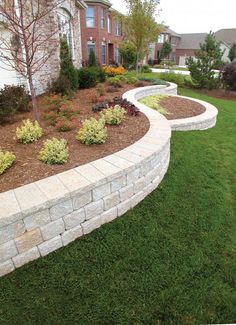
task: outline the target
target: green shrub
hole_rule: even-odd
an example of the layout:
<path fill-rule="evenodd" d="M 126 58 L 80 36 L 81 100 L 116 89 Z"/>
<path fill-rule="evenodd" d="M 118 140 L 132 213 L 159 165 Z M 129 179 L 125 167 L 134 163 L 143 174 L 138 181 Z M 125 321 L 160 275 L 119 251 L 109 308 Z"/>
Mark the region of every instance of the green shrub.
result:
<path fill-rule="evenodd" d="M 85 119 L 81 128 L 78 132 L 76 138 L 76 139 L 83 143 L 87 145 L 96 144 L 100 144 L 105 142 L 107 138 L 107 128 L 105 127 L 105 123 L 104 119 L 102 119 L 96 120 L 95 118 Z"/>
<path fill-rule="evenodd" d="M 72 89 L 71 88 L 71 84 L 68 78 L 63 75 L 61 75 L 54 81 L 53 81 L 49 90 L 51 92 L 56 94 L 60 94 L 64 96 L 66 96 L 73 97 L 74 93 Z"/>
<path fill-rule="evenodd" d="M 111 77 L 107 79 L 108 84 L 111 86 L 118 87 L 122 87 L 122 81 L 118 78 L 120 77 Z"/>
<path fill-rule="evenodd" d="M 42 136 L 43 132 L 43 131 L 38 122 L 36 120 L 33 124 L 28 118 L 27 120 L 23 120 L 22 125 L 16 129 L 16 136 L 19 141 L 25 144 L 33 142 L 37 140 Z"/>
<path fill-rule="evenodd" d="M 143 65 L 141 68 L 141 72 L 144 73 L 151 73 L 152 71 L 148 65 Z"/>
<path fill-rule="evenodd" d="M 163 98 L 167 98 L 168 96 L 164 94 L 161 94 L 157 95 L 151 95 L 143 98 L 139 100 L 140 103 L 145 104 L 145 105 L 158 111 L 159 113 L 167 115 L 169 114 L 166 109 L 161 106 L 160 103 Z"/>
<path fill-rule="evenodd" d="M 101 83 L 104 82 L 105 82 L 106 78 L 106 74 L 104 70 L 101 67 L 97 66 L 98 67 L 93 67 L 89 68 L 90 72 L 91 70 L 93 74 L 94 73 L 96 77 L 96 81 Z"/>
<path fill-rule="evenodd" d="M 96 67 L 97 65 L 95 53 L 92 49 L 89 53 L 89 57 L 88 64 L 89 67 Z"/>
<path fill-rule="evenodd" d="M 149 82 L 153 85 L 163 85 L 167 86 L 169 84 L 165 81 L 160 79 L 158 79 L 147 77 L 139 77 L 139 79 L 137 80 L 141 81 L 145 81 Z"/>
<path fill-rule="evenodd" d="M 51 138 L 53 139 L 49 139 L 44 142 L 44 145 L 39 154 L 39 159 L 45 163 L 50 165 L 57 164 L 63 164 L 67 162 L 69 156 L 69 152 L 67 144 L 67 141 L 64 139 Z"/>
<path fill-rule="evenodd" d="M 14 162 L 16 158 L 16 157 L 12 152 L 4 151 L 0 151 L 0 175 L 4 173 L 7 169 L 11 167 Z"/>
<path fill-rule="evenodd" d="M 3 89 L 0 90 L 0 123 L 2 123 L 11 122 L 14 116 L 17 111 L 28 111 L 29 107 L 30 97 L 26 90 L 24 86 L 5 85 Z"/>
<path fill-rule="evenodd" d="M 71 52 L 68 45 L 67 40 L 64 36 L 60 41 L 60 76 L 63 76 L 69 80 L 71 89 L 74 90 L 76 90 L 78 88 L 78 84 L 77 73 L 76 69 L 73 64 Z"/>
<path fill-rule="evenodd" d="M 85 67 L 86 68 L 82 68 L 78 70 L 77 69 L 78 75 L 79 88 L 84 89 L 95 87 L 97 83 L 97 69 L 93 68 L 89 68 Z"/>
<path fill-rule="evenodd" d="M 124 108 L 123 108 L 119 105 L 114 105 L 116 106 L 112 107 L 106 109 L 101 112 L 101 118 L 103 118 L 104 119 L 106 124 L 113 125 L 119 125 L 124 120 L 126 112 Z"/>
<path fill-rule="evenodd" d="M 138 80 L 138 78 L 134 77 L 130 76 L 132 77 L 128 77 L 127 80 L 127 84 L 131 84 L 131 85 L 135 84 Z"/>
<path fill-rule="evenodd" d="M 172 72 L 168 72 L 166 73 L 161 73 L 159 74 L 159 78 L 164 80 L 170 82 L 176 83 L 179 87 L 183 87 L 185 83 L 185 77 L 184 75 Z"/>

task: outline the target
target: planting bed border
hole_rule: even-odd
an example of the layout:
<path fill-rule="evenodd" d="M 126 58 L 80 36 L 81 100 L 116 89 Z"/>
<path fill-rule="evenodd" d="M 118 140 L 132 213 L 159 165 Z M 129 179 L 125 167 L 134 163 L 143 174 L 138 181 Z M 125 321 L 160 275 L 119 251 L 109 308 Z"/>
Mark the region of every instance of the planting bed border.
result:
<path fill-rule="evenodd" d="M 168 168 L 170 156 L 170 147 L 171 129 L 169 121 L 162 115 L 156 111 L 138 102 L 137 99 L 156 93 L 177 94 L 177 87 L 174 83 L 169 86 L 155 86 L 140 88 L 127 92 L 123 96 L 134 103 L 148 117 L 150 124 L 149 131 L 139 141 L 116 153 L 64 172 L 6 192 L 0 193 L 0 277 L 27 263 L 67 245 L 77 238 L 87 234 L 104 224 L 110 222 L 138 204 L 160 184 Z"/>

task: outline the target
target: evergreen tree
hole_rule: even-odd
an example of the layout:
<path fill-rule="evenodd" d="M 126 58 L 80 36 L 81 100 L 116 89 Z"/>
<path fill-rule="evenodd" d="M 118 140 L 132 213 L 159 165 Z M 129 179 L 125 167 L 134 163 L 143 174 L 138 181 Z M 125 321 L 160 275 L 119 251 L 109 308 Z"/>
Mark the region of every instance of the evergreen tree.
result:
<path fill-rule="evenodd" d="M 88 65 L 89 67 L 93 67 L 97 66 L 96 58 L 94 50 L 90 50 L 89 55 Z"/>
<path fill-rule="evenodd" d="M 78 87 L 78 81 L 77 72 L 73 64 L 71 52 L 68 45 L 67 41 L 65 37 L 62 37 L 60 41 L 60 76 L 66 77 L 70 82 L 71 88 L 71 89 L 76 90 Z"/>
<path fill-rule="evenodd" d="M 236 61 L 236 43 L 234 43 L 231 48 L 229 52 L 229 55 L 228 56 L 231 62 L 232 62 Z"/>
<path fill-rule="evenodd" d="M 195 59 L 191 57 L 186 60 L 186 62 L 191 74 L 191 76 L 195 84 L 200 88 L 206 88 L 211 89 L 219 87 L 219 78 L 216 78 L 213 69 L 219 68 L 222 63 L 222 59 L 223 53 L 220 47 L 220 42 L 217 42 L 216 38 L 211 31 L 206 37 L 204 43 L 200 45 L 200 49 L 195 52 Z"/>
<path fill-rule="evenodd" d="M 127 69 L 131 69 L 135 66 L 137 55 L 136 51 L 136 47 L 131 43 L 127 41 L 125 41 L 120 44 L 119 51 L 121 55 L 123 62 L 124 67 Z"/>
<path fill-rule="evenodd" d="M 160 60 L 162 60 L 166 58 L 171 52 L 172 51 L 172 47 L 170 43 L 168 42 L 164 42 L 161 50 L 160 51 Z"/>

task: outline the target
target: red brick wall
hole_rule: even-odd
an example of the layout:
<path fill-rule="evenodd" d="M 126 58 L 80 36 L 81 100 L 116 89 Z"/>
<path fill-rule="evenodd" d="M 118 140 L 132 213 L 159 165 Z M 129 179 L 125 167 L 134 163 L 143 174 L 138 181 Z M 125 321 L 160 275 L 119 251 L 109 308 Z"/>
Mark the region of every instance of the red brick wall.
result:
<path fill-rule="evenodd" d="M 113 60 L 115 59 L 114 54 L 115 56 L 115 48 L 118 48 L 123 39 L 123 36 L 115 36 L 115 21 L 111 14 L 108 6 L 98 3 L 94 2 L 92 3 L 87 3 L 88 6 L 93 6 L 95 9 L 95 28 L 90 28 L 86 27 L 86 10 L 81 10 L 81 25 L 82 47 L 82 56 L 84 61 L 88 60 L 87 42 L 91 40 L 95 42 L 95 54 L 97 59 L 102 63 L 102 53 L 101 44 L 104 40 L 107 45 L 107 60 L 106 64 L 109 64 L 109 52 L 113 54 Z M 106 10 L 105 25 L 104 29 L 101 28 L 101 9 L 103 8 Z M 108 14 L 111 18 L 111 33 L 108 33 Z M 109 43 L 114 45 L 114 51 L 108 50 L 108 45 Z"/>

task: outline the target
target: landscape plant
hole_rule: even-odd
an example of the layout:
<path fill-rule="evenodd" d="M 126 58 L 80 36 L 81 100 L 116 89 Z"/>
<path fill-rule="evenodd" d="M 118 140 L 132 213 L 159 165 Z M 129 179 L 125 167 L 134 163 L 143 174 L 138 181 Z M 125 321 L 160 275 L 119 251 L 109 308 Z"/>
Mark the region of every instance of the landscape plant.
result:
<path fill-rule="evenodd" d="M 101 118 L 98 120 L 94 118 L 89 118 L 91 119 L 87 119 L 83 122 L 82 126 L 78 132 L 76 138 L 79 141 L 87 145 L 98 144 L 106 143 L 105 142 L 107 138 L 107 128 L 105 127 L 105 123 L 104 119 Z"/>
<path fill-rule="evenodd" d="M 229 55 L 228 56 L 231 62 L 235 62 L 236 60 L 236 43 L 234 43 L 231 47 L 229 53 Z"/>
<path fill-rule="evenodd" d="M 16 157 L 14 153 L 7 151 L 2 151 L 0 148 L 0 175 L 4 173 L 8 168 L 10 168 L 16 159 Z"/>
<path fill-rule="evenodd" d="M 21 125 L 20 126 L 16 128 L 16 137 L 21 143 L 26 144 L 31 143 L 37 140 L 42 137 L 43 133 L 43 129 L 40 126 L 38 122 L 38 121 L 33 122 L 28 119 L 27 120 L 23 120 Z"/>
<path fill-rule="evenodd" d="M 195 59 L 191 57 L 186 59 L 186 63 L 189 70 L 192 78 L 197 87 L 201 88 L 205 88 L 212 89 L 220 87 L 219 77 L 216 77 L 214 69 L 221 67 L 223 53 L 220 47 L 220 42 L 217 41 L 215 36 L 211 31 L 206 37 L 204 43 L 200 44 L 200 49 L 195 52 Z"/>
<path fill-rule="evenodd" d="M 122 123 L 125 118 L 126 110 L 119 105 L 115 105 L 114 107 L 109 107 L 101 112 L 101 118 L 103 118 L 104 119 L 106 124 L 113 125 L 118 125 Z"/>
<path fill-rule="evenodd" d="M 139 102 L 145 104 L 147 106 L 156 110 L 160 113 L 166 115 L 170 114 L 166 109 L 162 107 L 160 103 L 162 99 L 167 98 L 168 98 L 168 96 L 163 94 L 158 94 L 160 95 L 153 95 L 145 97 L 139 100 Z"/>
<path fill-rule="evenodd" d="M 98 77 L 97 71 L 93 68 L 84 67 L 82 68 L 81 68 L 77 71 L 79 87 L 81 89 L 86 89 L 95 87 L 98 81 L 97 79 Z"/>
<path fill-rule="evenodd" d="M 162 46 L 161 51 L 160 49 L 160 54 L 158 60 L 161 61 L 168 57 L 169 54 L 171 53 L 172 49 L 171 43 L 170 43 L 166 41 L 165 41 Z"/>
<path fill-rule="evenodd" d="M 69 157 L 69 150 L 67 145 L 67 141 L 64 139 L 51 138 L 53 139 L 48 139 L 44 142 L 43 147 L 41 150 L 39 154 L 39 159 L 45 163 L 51 165 L 58 164 L 62 164 L 66 163 Z"/>
<path fill-rule="evenodd" d="M 221 79 L 225 88 L 231 90 L 236 90 L 236 61 L 235 63 L 231 63 L 224 67 L 224 68 L 221 73 Z"/>
<path fill-rule="evenodd" d="M 125 68 L 129 70 L 133 69 L 135 67 L 137 55 L 136 50 L 136 48 L 134 44 L 128 41 L 124 41 L 120 44 L 119 49 L 119 51 L 121 55 L 122 59 L 122 62 Z"/>

